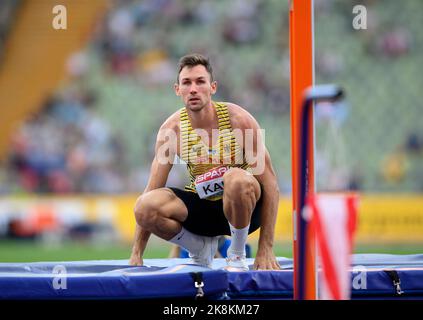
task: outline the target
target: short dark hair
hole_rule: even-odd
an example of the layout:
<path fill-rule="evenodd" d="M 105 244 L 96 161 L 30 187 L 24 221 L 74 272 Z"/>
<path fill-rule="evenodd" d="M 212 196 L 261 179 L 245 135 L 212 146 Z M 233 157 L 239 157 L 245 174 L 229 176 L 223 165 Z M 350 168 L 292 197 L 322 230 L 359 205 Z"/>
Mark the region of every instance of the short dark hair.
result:
<path fill-rule="evenodd" d="M 206 69 L 207 71 L 210 75 L 210 80 L 212 83 L 213 79 L 213 72 L 209 59 L 202 55 L 197 53 L 193 53 L 195 54 L 189 54 L 182 57 L 179 61 L 179 69 L 177 77 L 177 83 L 179 83 L 179 77 L 180 73 L 184 67 L 188 67 L 191 68 L 198 65 L 203 65 Z"/>

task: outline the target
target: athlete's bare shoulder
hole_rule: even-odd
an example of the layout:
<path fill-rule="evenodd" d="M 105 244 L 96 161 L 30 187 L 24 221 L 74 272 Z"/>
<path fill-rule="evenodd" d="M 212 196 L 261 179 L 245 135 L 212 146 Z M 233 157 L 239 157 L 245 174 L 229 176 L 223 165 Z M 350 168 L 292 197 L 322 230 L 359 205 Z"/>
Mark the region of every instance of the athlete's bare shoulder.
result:
<path fill-rule="evenodd" d="M 238 128 L 239 129 L 250 129 L 257 128 L 258 124 L 256 120 L 247 110 L 240 106 L 236 104 L 228 102 L 225 102 L 225 104 L 228 108 L 229 115 L 232 127 L 234 129 Z"/>
<path fill-rule="evenodd" d="M 165 120 L 162 124 L 160 128 L 161 132 L 163 130 L 173 130 L 177 133 L 179 130 L 180 116 L 180 112 L 181 111 L 177 110 Z"/>
<path fill-rule="evenodd" d="M 158 148 L 162 146 L 166 143 L 168 150 L 171 154 L 178 154 L 179 146 L 179 140 L 178 138 L 180 130 L 179 128 L 180 120 L 180 111 L 178 110 L 171 115 L 163 122 L 158 131 L 156 141 L 156 153 Z"/>

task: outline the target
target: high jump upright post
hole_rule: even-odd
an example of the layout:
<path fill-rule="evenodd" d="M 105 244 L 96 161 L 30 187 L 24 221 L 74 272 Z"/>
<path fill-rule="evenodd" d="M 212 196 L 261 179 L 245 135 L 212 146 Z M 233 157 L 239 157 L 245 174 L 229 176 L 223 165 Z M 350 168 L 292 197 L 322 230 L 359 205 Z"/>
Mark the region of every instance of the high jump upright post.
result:
<path fill-rule="evenodd" d="M 314 138 L 313 109 L 309 115 L 308 138 L 310 142 L 308 151 L 306 184 L 305 190 L 301 190 L 300 185 L 300 156 L 301 148 L 300 144 L 303 91 L 314 84 L 314 44 L 313 21 L 313 0 L 290 0 L 289 26 L 290 65 L 291 127 L 291 156 L 292 164 L 293 228 L 294 288 L 294 299 L 302 299 L 313 300 L 317 298 L 316 253 L 314 238 L 309 234 L 305 234 L 307 238 L 307 245 L 304 250 L 299 250 L 299 222 L 301 218 L 301 213 L 299 207 L 301 192 L 314 192 L 315 187 L 314 170 Z M 307 261 L 303 264 L 299 264 L 300 257 L 301 253 L 301 261 Z"/>

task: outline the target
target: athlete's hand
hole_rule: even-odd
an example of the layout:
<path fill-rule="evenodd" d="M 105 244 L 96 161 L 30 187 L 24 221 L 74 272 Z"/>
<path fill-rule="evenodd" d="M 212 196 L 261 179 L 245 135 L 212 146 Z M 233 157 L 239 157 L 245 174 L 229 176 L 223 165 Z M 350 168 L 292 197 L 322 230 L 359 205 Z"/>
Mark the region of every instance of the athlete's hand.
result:
<path fill-rule="evenodd" d="M 253 265 L 254 270 L 280 270 L 281 268 L 278 262 L 277 261 L 272 249 L 264 249 L 260 250 L 260 247 L 257 252 L 256 257 L 254 263 L 254 267 Z"/>
<path fill-rule="evenodd" d="M 143 264 L 143 260 L 139 253 L 132 253 L 130 258 L 129 261 L 129 265 L 136 266 L 142 266 Z"/>

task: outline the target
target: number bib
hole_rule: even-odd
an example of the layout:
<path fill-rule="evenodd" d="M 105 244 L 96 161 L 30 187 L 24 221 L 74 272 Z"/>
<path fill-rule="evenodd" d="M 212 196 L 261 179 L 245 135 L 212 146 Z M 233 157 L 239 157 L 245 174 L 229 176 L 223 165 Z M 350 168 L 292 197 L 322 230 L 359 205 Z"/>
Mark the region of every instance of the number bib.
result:
<path fill-rule="evenodd" d="M 222 166 L 211 169 L 203 174 L 197 176 L 195 181 L 195 185 L 197 193 L 201 199 L 205 199 L 214 196 L 219 196 L 223 194 L 224 185 L 223 184 L 223 177 L 224 173 L 230 169 L 226 166 Z"/>

